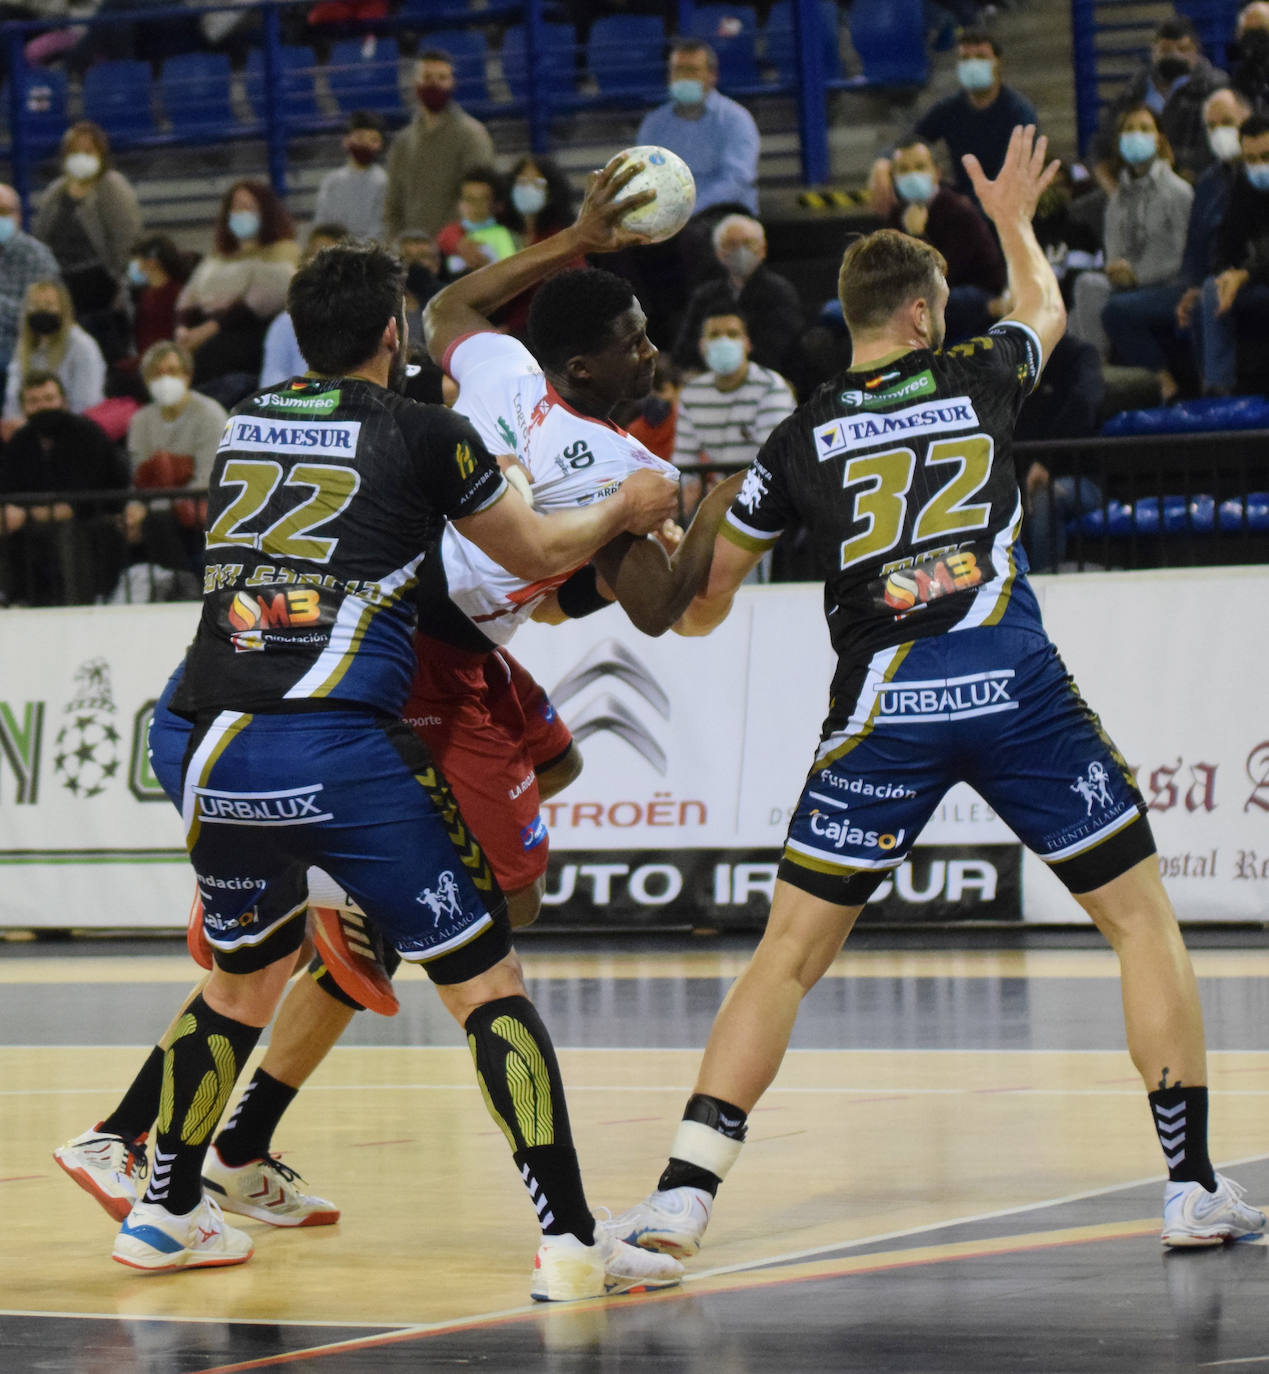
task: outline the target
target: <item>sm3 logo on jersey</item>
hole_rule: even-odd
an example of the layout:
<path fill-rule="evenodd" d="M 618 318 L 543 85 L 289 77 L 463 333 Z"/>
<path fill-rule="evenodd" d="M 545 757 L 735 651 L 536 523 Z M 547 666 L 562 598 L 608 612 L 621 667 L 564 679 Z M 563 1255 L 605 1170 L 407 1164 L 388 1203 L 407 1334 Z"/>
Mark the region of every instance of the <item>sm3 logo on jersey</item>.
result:
<path fill-rule="evenodd" d="M 322 622 L 322 610 L 320 594 L 317 589 L 310 587 L 292 587 L 272 595 L 253 596 L 241 590 L 235 594 L 227 614 L 227 619 L 234 630 L 240 632 L 257 628 L 301 626 L 313 625 Z"/>

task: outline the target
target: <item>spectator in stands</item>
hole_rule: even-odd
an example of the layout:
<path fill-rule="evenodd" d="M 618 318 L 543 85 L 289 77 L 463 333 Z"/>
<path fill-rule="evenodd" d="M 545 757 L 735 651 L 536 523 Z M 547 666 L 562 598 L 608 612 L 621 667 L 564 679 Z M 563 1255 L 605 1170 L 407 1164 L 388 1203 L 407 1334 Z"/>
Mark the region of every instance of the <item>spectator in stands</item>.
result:
<path fill-rule="evenodd" d="M 562 168 L 551 158 L 530 155 L 520 158 L 511 171 L 511 205 L 503 221 L 520 237 L 523 246 L 530 246 L 550 238 L 573 222 L 574 209 L 572 188 Z M 526 336 L 528 312 L 537 287 L 533 286 L 513 299 L 498 313 L 497 324 L 507 333 L 522 338 Z M 580 256 L 564 265 L 564 270 L 585 267 L 585 259 Z"/>
<path fill-rule="evenodd" d="M 684 385 L 679 396 L 673 462 L 686 472 L 702 465 L 750 463 L 777 424 L 794 410 L 796 404 L 791 387 L 782 376 L 751 361 L 751 337 L 747 322 L 739 313 L 729 293 L 723 292 L 704 312 L 699 339 L 700 356 L 708 370 Z M 684 503 L 693 506 L 700 491 L 700 482 L 687 482 L 684 491 Z"/>
<path fill-rule="evenodd" d="M 6 385 L 3 416 L 0 420 L 0 438 L 6 439 L 19 427 L 23 413 L 21 401 L 21 380 L 34 370 L 56 374 L 69 411 L 78 415 L 103 401 L 106 364 L 96 341 L 76 323 L 68 290 L 60 280 L 33 282 L 23 297 L 21 326 Z"/>
<path fill-rule="evenodd" d="M 443 285 L 440 275 L 441 258 L 435 240 L 421 230 L 407 230 L 398 236 L 394 248 L 406 268 L 405 313 L 409 337 L 414 340 L 423 340 L 422 311 L 427 302 Z"/>
<path fill-rule="evenodd" d="M 887 224 L 932 244 L 947 260 L 946 279 L 950 290 L 944 319 L 947 339 L 951 343 L 983 332 L 1004 312 L 999 301 L 1007 280 L 1003 258 L 994 234 L 972 201 L 940 183 L 939 171 L 929 147 L 920 141 L 897 148 L 891 167 L 896 203 Z"/>
<path fill-rule="evenodd" d="M 134 353 L 143 354 L 155 343 L 173 338 L 177 325 L 177 300 L 191 273 L 190 259 L 164 234 L 150 234 L 139 239 L 133 248 L 127 271 L 128 280 L 133 290 L 133 325 Z"/>
<path fill-rule="evenodd" d="M 1264 0 L 1255 0 L 1245 5 L 1238 15 L 1235 42 L 1231 48 L 1231 55 L 1236 58 L 1232 68 L 1231 83 L 1254 109 L 1262 110 L 1269 106 L 1269 4 Z"/>
<path fill-rule="evenodd" d="M 1109 194 L 1113 192 L 1118 175 L 1115 169 L 1119 123 L 1127 112 L 1143 105 L 1150 110 L 1173 151 L 1175 169 L 1192 181 L 1213 161 L 1201 112 L 1209 95 L 1230 82 L 1226 73 L 1214 67 L 1203 54 L 1197 31 L 1189 18 L 1175 15 L 1162 21 L 1156 28 L 1148 62 L 1107 109 L 1102 128 L 1094 143 L 1095 172 Z"/>
<path fill-rule="evenodd" d="M 636 143 L 663 146 L 679 155 L 692 171 L 696 184 L 696 214 L 719 205 L 736 205 L 755 215 L 758 207 L 757 176 L 760 134 L 749 110 L 717 91 L 718 57 L 708 43 L 696 38 L 680 38 L 673 43 L 669 61 L 669 101 L 646 114 L 639 127 Z"/>
<path fill-rule="evenodd" d="M 1175 328 L 1188 329 L 1202 283 L 1214 270 L 1217 235 L 1224 219 L 1240 153 L 1238 128 L 1251 112 L 1244 98 L 1231 88 L 1223 88 L 1210 95 L 1203 108 L 1208 140 L 1216 160 L 1201 176 L 1195 190 L 1188 221 L 1179 277 L 1155 285 L 1112 293 L 1101 318 L 1117 364 L 1151 369 L 1158 377 L 1162 399 L 1169 402 L 1180 390 L 1171 370 L 1168 345 L 1174 341 Z"/>
<path fill-rule="evenodd" d="M 8 569 L 0 568 L 0 599 L 36 605 L 91 601 L 112 586 L 121 562 L 115 502 L 56 502 L 49 506 L 28 506 L 10 502 L 2 506 Z M 62 494 L 125 489 L 128 483 L 126 466 L 117 450 L 93 421 L 72 413 L 63 381 L 54 371 L 28 371 L 18 392 L 22 423 L 9 440 L 0 463 L 0 494 L 46 492 Z"/>
<path fill-rule="evenodd" d="M 656 359 L 653 384 L 649 395 L 641 401 L 628 403 L 627 408 L 614 412 L 612 418 L 657 456 L 668 462 L 674 459 L 679 399 L 683 384 L 683 376 L 676 363 L 661 351 Z"/>
<path fill-rule="evenodd" d="M 1097 434 L 1105 395 L 1105 380 L 1096 348 L 1068 333 L 1059 341 L 1046 364 L 1041 380 L 1022 406 L 1015 432 L 1016 441 L 1082 438 Z M 1018 469 L 1027 513 L 1022 537 L 1033 571 L 1055 571 L 1065 555 L 1068 521 L 1074 516 L 1099 507 L 1103 496 L 1091 478 L 1067 470 L 1059 456 L 1046 455 L 1047 462 L 1035 461 Z"/>
<path fill-rule="evenodd" d="M 385 125 L 381 117 L 373 112 L 358 110 L 349 116 L 343 141 L 346 158 L 345 165 L 327 174 L 321 182 L 314 211 L 314 223 L 344 225 L 352 236 L 381 239 L 384 231 L 384 207 L 387 185 L 387 173 L 379 163 L 384 144 Z"/>
<path fill-rule="evenodd" d="M 28 288 L 37 282 L 56 279 L 59 275 L 57 263 L 48 247 L 21 229 L 21 205 L 16 192 L 8 184 L 0 183 L 0 386 L 4 381 L 17 344 L 23 303 Z"/>
<path fill-rule="evenodd" d="M 516 251 L 516 243 L 504 220 L 506 213 L 506 195 L 502 178 L 491 167 L 471 169 L 461 180 L 458 204 L 458 218 L 445 225 L 436 236 L 437 246 L 443 257 L 450 278 L 510 256 Z"/>
<path fill-rule="evenodd" d="M 966 29 L 960 33 L 957 44 L 957 76 L 961 91 L 936 102 L 917 121 L 906 142 L 920 141 L 931 147 L 941 141 L 945 143 L 953 171 L 953 188 L 961 195 L 974 199 L 973 188 L 961 158 L 969 152 L 977 157 L 988 177 L 997 176 L 1014 126 L 1038 123 L 1035 109 L 1028 99 L 1001 81 L 1002 50 L 996 37 L 982 29 Z M 885 219 L 894 210 L 895 198 L 889 156 L 874 161 L 869 180 L 869 197 L 873 211 Z"/>
<path fill-rule="evenodd" d="M 767 243 L 764 227 L 757 219 L 734 213 L 718 221 L 712 229 L 713 254 L 724 277 L 703 282 L 692 294 L 672 352 L 675 363 L 686 372 L 700 368 L 700 336 L 704 311 L 718 301 L 720 287 L 729 293 L 740 315 L 749 322 L 753 341 L 751 357 L 758 365 L 783 373 L 805 326 L 805 313 L 794 285 L 766 265 Z"/>
<path fill-rule="evenodd" d="M 126 272 L 130 251 L 142 228 L 139 201 L 129 182 L 111 164 L 109 141 L 103 129 L 90 121 L 73 123 L 61 140 L 62 172 L 42 198 L 32 226 L 33 234 L 48 245 L 57 261 L 80 323 L 99 343 L 108 362 L 115 361 L 129 352 L 130 337 L 125 308 Z"/>
<path fill-rule="evenodd" d="M 1083 273 L 1076 281 L 1069 331 L 1094 345 L 1104 358 L 1110 347 L 1101 317 L 1113 291 L 1136 294 L 1155 287 L 1177 287 L 1194 191 L 1174 170 L 1170 146 L 1150 108 L 1143 105 L 1122 112 L 1117 126 L 1116 187 L 1108 201 L 1105 220 L 1105 271 Z"/>
<path fill-rule="evenodd" d="M 1227 214 L 1218 236 L 1213 274 L 1204 281 L 1199 302 L 1193 314 L 1202 385 L 1206 395 L 1227 395 L 1237 390 L 1240 336 L 1243 343 L 1258 341 L 1269 322 L 1269 117 L 1253 113 L 1240 128 L 1241 165 L 1231 189 Z"/>
<path fill-rule="evenodd" d="M 256 386 L 263 359 L 263 341 L 269 322 L 284 308 L 287 288 L 300 254 L 289 213 L 266 182 L 240 179 L 225 192 L 215 221 L 212 250 L 198 265 L 177 300 L 180 323 L 174 338 L 193 354 L 195 386 L 229 408 Z"/>
<path fill-rule="evenodd" d="M 191 389 L 195 364 L 187 350 L 172 341 L 154 343 L 141 359 L 141 375 L 153 400 L 134 414 L 127 431 L 127 449 L 134 487 L 141 488 L 189 486 L 200 490 L 206 487 L 227 416 L 224 408 L 211 398 Z M 198 503 L 181 501 L 174 509 L 131 500 L 125 509 L 125 530 L 129 548 L 146 550 L 146 561 L 173 568 L 185 566 L 194 552 L 203 525 Z"/>
<path fill-rule="evenodd" d="M 1070 306 L 1070 288 L 1079 272 L 1100 266 L 1106 197 L 1096 186 L 1087 194 L 1076 197 L 1074 179 L 1068 165 L 1063 163 L 1038 203 L 1033 223 L 1036 236 L 1063 288 L 1064 298 Z"/>
<path fill-rule="evenodd" d="M 453 99 L 455 84 L 453 59 L 443 51 L 428 48 L 420 53 L 414 71 L 415 93 L 421 107 L 412 122 L 393 137 L 388 154 L 384 220 L 386 233 L 393 238 L 410 226 L 434 235 L 454 216 L 463 175 L 476 168 L 489 165 L 495 160 L 492 139 L 481 123 L 463 111 Z"/>
<path fill-rule="evenodd" d="M 299 349 L 289 311 L 283 310 L 271 322 L 265 335 L 262 365 L 259 380 L 259 388 L 278 386 L 295 376 L 302 376 L 309 368 Z M 347 238 L 350 234 L 341 223 L 318 223 L 310 230 L 300 266 L 312 260 L 319 252 Z"/>

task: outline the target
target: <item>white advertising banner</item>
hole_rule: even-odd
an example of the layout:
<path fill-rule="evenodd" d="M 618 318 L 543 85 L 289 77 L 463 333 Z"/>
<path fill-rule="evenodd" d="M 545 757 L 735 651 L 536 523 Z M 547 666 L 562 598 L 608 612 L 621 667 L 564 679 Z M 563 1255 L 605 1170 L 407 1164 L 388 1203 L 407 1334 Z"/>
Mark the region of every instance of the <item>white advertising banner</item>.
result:
<path fill-rule="evenodd" d="M 1269 914 L 1269 703 L 1262 685 L 1269 680 L 1269 640 L 1258 630 L 1255 609 L 1269 594 L 1269 568 L 1199 568 L 1036 578 L 1046 625 L 1078 685 L 1133 769 L 1146 800 L 1166 887 L 1182 921 L 1264 921 Z M 1024 859 L 1024 913 L 1028 921 L 1065 922 L 1083 919 L 1080 909 L 1042 863 L 1028 853 Z"/>
<path fill-rule="evenodd" d="M 614 610 L 558 627 L 525 626 L 513 650 L 548 691 L 582 747 L 586 766 L 576 784 L 542 806 L 553 845 L 545 921 L 581 923 L 607 919 L 724 925 L 754 923 L 764 915 L 790 807 L 799 793 L 826 706 L 832 661 L 817 587 L 744 587 L 729 620 L 707 639 L 645 638 Z M 192 887 L 179 819 L 149 773 L 143 748 L 147 712 L 195 629 L 197 607 L 173 605 L 6 612 L 0 619 L 0 926 L 182 927 Z M 1269 569 L 1094 575 L 1038 580 L 1047 623 L 1076 679 L 1135 768 L 1149 803 L 1167 882 L 1184 920 L 1263 920 L 1269 885 L 1269 721 L 1254 688 L 1265 679 L 1269 649 L 1247 631 L 1247 609 L 1269 585 Z M 932 819 L 911 858 L 879 892 L 878 911 L 888 919 L 1082 919 L 1079 909 L 1038 861 L 1025 859 L 1007 829 L 969 787 L 957 787 Z"/>

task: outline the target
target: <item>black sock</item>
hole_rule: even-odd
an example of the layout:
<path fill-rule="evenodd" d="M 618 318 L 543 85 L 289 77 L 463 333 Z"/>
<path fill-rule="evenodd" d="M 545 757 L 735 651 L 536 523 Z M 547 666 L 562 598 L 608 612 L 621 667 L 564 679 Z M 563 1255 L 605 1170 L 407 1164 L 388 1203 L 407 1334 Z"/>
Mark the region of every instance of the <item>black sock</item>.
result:
<path fill-rule="evenodd" d="M 553 1235 L 571 1233 L 588 1245 L 594 1242 L 594 1224 L 585 1196 L 573 1142 L 558 1063 L 549 1035 L 531 1001 L 518 995 L 483 1004 L 470 1015 L 465 1026 L 486 1107 L 506 1137 L 538 1215 L 542 1233 Z"/>
<path fill-rule="evenodd" d="M 201 1170 L 207 1144 L 230 1097 L 238 1073 L 259 1038 L 262 1029 L 244 1025 L 210 1009 L 201 994 L 193 1000 L 178 1023 L 171 1046 L 164 1056 L 160 1108 L 157 1120 L 151 1176 L 143 1201 L 158 1204 L 174 1213 L 185 1214 L 197 1206 L 202 1193 Z"/>
<path fill-rule="evenodd" d="M 115 1134 L 130 1142 L 147 1133 L 158 1115 L 163 1074 L 164 1051 L 156 1045 L 150 1052 L 142 1067 L 111 1114 L 103 1120 L 98 1129 L 110 1134 Z"/>
<path fill-rule="evenodd" d="M 1152 1116 L 1168 1168 L 1170 1181 L 1197 1181 L 1210 1192 L 1216 1187 L 1214 1170 L 1209 1158 L 1207 1140 L 1208 1108 L 1208 1090 L 1206 1086 L 1159 1089 L 1148 1094 Z"/>
<path fill-rule="evenodd" d="M 682 1120 L 699 1122 L 733 1140 L 743 1141 L 747 1133 L 747 1114 L 741 1109 L 720 1099 L 701 1094 L 695 1094 L 689 1099 Z M 657 1188 L 662 1191 L 681 1186 L 700 1188 L 714 1197 L 722 1180 L 718 1175 L 699 1165 L 671 1156 L 657 1184 Z"/>
<path fill-rule="evenodd" d="M 219 1133 L 214 1143 L 223 1162 L 230 1167 L 240 1167 L 269 1154 L 273 1131 L 299 1090 L 276 1079 L 262 1069 L 258 1069 L 244 1090 L 225 1128 Z"/>

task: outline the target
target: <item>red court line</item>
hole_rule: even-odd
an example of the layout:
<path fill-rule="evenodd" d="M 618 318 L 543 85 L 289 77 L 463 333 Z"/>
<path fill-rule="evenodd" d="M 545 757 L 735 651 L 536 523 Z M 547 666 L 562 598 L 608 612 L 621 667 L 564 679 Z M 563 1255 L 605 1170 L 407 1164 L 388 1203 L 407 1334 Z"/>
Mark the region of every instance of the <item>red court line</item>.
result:
<path fill-rule="evenodd" d="M 22 1181 L 40 1179 L 50 1177 L 46 1174 L 35 1174 L 31 1175 L 12 1176 L 0 1178 L 0 1183 L 5 1183 L 15 1181 Z"/>
<path fill-rule="evenodd" d="M 347 1352 L 354 1352 L 412 1341 L 420 1341 L 457 1331 L 493 1329 L 504 1325 L 537 1321 L 535 1313 L 521 1313 L 493 1319 L 469 1318 L 422 1330 L 408 1330 L 370 1337 L 195 1371 L 194 1374 L 245 1374 L 249 1371 L 269 1369 Z M 746 1285 L 744 1290 L 822 1281 L 845 1276 L 859 1276 L 911 1268 L 984 1259 L 1128 1239 L 1140 1239 L 1140 1224 L 1124 1231 L 1088 1238 L 1064 1238 L 998 1249 L 983 1253 L 930 1256 L 916 1250 L 911 1257 L 860 1268 L 852 1263 L 839 1270 L 825 1268 L 812 1273 L 770 1278 Z M 689 1287 L 636 1296 L 641 1304 L 728 1295 L 729 1289 L 712 1289 L 706 1294 Z M 621 1295 L 600 1301 L 606 1307 L 626 1301 L 631 1295 Z M 754 1270 L 743 1270 L 736 1277 L 752 1278 Z"/>

